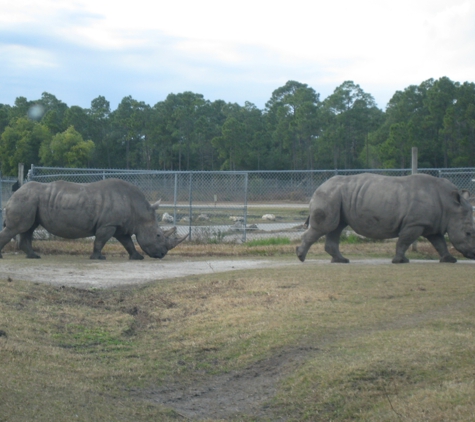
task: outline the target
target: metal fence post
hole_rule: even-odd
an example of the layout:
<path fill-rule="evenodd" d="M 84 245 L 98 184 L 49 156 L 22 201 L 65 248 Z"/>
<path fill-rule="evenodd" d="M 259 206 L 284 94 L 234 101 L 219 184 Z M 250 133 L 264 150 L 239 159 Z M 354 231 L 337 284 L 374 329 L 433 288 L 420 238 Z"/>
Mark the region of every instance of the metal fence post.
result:
<path fill-rule="evenodd" d="M 248 173 L 246 172 L 244 176 L 244 225 L 242 242 L 245 243 L 246 241 L 247 220 L 247 210 L 248 190 Z"/>
<path fill-rule="evenodd" d="M 411 172 L 412 174 L 416 174 L 418 171 L 418 148 L 416 147 L 412 147 L 412 163 Z"/>
<path fill-rule="evenodd" d="M 20 186 L 22 186 L 24 182 L 24 164 L 22 163 L 18 163 L 18 179 Z"/>
<path fill-rule="evenodd" d="M 189 177 L 189 238 L 190 242 L 192 239 L 192 208 L 193 204 L 192 195 L 192 184 L 193 172 L 190 172 Z"/>
<path fill-rule="evenodd" d="M 173 216 L 175 226 L 177 223 L 177 200 L 178 182 L 178 173 L 175 172 L 174 177 L 174 216 Z"/>
<path fill-rule="evenodd" d="M 417 147 L 412 147 L 412 162 L 411 173 L 412 175 L 417 174 L 418 170 L 418 151 Z M 418 240 L 414 241 L 411 248 L 412 250 L 417 252 L 418 246 Z"/>

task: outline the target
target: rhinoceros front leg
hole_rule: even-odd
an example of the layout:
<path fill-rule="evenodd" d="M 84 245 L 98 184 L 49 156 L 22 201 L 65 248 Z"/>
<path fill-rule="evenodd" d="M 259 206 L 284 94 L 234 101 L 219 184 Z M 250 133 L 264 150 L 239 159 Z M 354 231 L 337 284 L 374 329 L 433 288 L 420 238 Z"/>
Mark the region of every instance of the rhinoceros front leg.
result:
<path fill-rule="evenodd" d="M 115 235 L 114 237 L 122 244 L 129 254 L 129 259 L 132 260 L 141 260 L 145 258 L 139 253 L 138 253 L 132 240 L 131 236 L 127 235 Z"/>
<path fill-rule="evenodd" d="M 439 234 L 425 236 L 431 243 L 439 254 L 441 258 L 440 257 L 440 262 L 455 263 L 457 262 L 457 259 L 449 253 L 446 242 L 443 235 Z"/>
<path fill-rule="evenodd" d="M 340 237 L 343 230 L 347 225 L 344 223 L 340 223 L 336 229 L 326 235 L 325 246 L 325 251 L 332 256 L 332 263 L 349 263 L 349 260 L 342 255 L 339 249 Z"/>
<path fill-rule="evenodd" d="M 95 259 L 104 260 L 107 258 L 102 254 L 102 250 L 104 246 L 109 239 L 114 236 L 117 227 L 111 226 L 104 226 L 106 227 L 101 227 L 96 230 L 92 256 L 91 254 L 90 259 Z"/>
<path fill-rule="evenodd" d="M 392 260 L 392 262 L 397 264 L 402 263 L 408 263 L 409 259 L 405 255 L 406 252 L 410 246 L 410 245 L 414 243 L 422 233 L 422 229 L 418 228 L 412 228 L 408 229 L 404 229 L 399 235 L 398 240 L 396 244 L 396 254 Z"/>

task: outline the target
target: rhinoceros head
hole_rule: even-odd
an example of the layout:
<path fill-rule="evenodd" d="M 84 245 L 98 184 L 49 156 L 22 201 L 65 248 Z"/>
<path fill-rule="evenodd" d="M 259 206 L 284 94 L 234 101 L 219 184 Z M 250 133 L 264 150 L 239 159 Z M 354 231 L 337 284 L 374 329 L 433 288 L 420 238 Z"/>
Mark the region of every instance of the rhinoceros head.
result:
<path fill-rule="evenodd" d="M 186 239 L 188 235 L 181 238 L 177 238 L 174 236 L 176 233 L 176 226 L 164 232 L 157 224 L 155 217 L 155 210 L 159 208 L 160 200 L 151 205 L 150 221 L 149 219 L 147 223 L 142 224 L 137 231 L 136 236 L 137 241 L 144 252 L 152 258 L 163 258 L 167 253 L 170 250 Z"/>
<path fill-rule="evenodd" d="M 455 248 L 467 258 L 471 259 L 475 259 L 475 228 L 473 218 L 473 209 L 471 204 L 465 199 L 469 196 L 467 191 L 462 191 L 462 193 L 455 191 L 452 195 L 453 202 L 452 206 L 455 206 L 455 211 L 451 216 L 447 231 L 449 238 Z"/>
<path fill-rule="evenodd" d="M 189 235 L 179 238 L 173 236 L 176 231 L 176 227 L 166 231 L 161 230 L 158 226 L 152 226 L 139 231 L 136 235 L 137 241 L 143 251 L 152 258 L 163 258 L 167 253 L 170 250 L 186 239 Z"/>

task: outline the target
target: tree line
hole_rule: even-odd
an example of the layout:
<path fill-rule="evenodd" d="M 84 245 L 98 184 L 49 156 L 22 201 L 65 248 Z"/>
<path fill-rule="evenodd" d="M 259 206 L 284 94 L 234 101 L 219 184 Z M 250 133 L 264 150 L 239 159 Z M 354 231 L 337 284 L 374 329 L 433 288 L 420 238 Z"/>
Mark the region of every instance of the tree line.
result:
<path fill-rule="evenodd" d="M 320 100 L 320 94 L 306 84 L 291 80 L 274 91 L 262 111 L 250 102 L 240 105 L 219 100 L 210 102 L 200 94 L 189 92 L 168 95 L 165 100 L 151 106 L 127 95 L 114 111 L 105 97 L 100 96 L 92 100 L 89 109 L 68 105 L 46 91 L 37 101 L 18 96 L 13 105 L 0 104 L 0 168 L 3 175 L 16 175 L 18 163 L 48 166 L 172 170 L 286 170 L 374 168 L 405 168 L 410 166 L 410 147 L 419 147 L 419 167 L 475 167 L 475 84 L 471 82 L 454 82 L 445 76 L 437 80 L 431 79 L 395 93 L 384 111 L 378 108 L 373 97 L 351 81 L 346 81 L 324 100 Z"/>

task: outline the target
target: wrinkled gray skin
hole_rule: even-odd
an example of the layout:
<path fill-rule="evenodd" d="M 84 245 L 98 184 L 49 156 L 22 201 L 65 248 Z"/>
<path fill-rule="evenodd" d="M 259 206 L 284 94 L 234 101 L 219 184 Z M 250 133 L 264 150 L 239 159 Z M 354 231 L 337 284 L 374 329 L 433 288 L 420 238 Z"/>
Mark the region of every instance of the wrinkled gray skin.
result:
<path fill-rule="evenodd" d="M 54 235 L 65 238 L 74 239 L 95 236 L 91 259 L 106 259 L 101 250 L 110 238 L 114 237 L 122 244 L 129 254 L 130 259 L 144 259 L 137 251 L 131 237 L 134 233 L 137 241 L 144 252 L 152 258 L 163 258 L 167 252 L 186 238 L 176 239 L 169 237 L 176 231 L 176 227 L 165 232 L 159 228 L 156 220 L 155 211 L 158 207 L 158 202 L 152 205 L 146 199 L 143 193 L 135 186 L 122 180 L 109 179 L 89 184 L 79 184 L 62 181 L 47 183 L 29 182 L 14 193 L 6 205 L 4 227 L 0 234 L 0 251 L 15 235 L 20 234 L 20 249 L 24 251 L 28 258 L 40 258 L 32 249 L 32 232 L 40 225 Z"/>
<path fill-rule="evenodd" d="M 379 239 L 398 238 L 393 263 L 408 263 L 405 253 L 410 246 L 420 235 L 428 239 L 440 255 L 440 262 L 457 262 L 456 258 L 449 253 L 444 237 L 446 232 L 455 248 L 469 259 L 475 259 L 475 232 L 472 207 L 466 199 L 468 191 L 460 192 L 455 185 L 445 179 L 422 174 L 402 177 L 390 177 L 364 173 L 352 176 L 335 176 L 324 183 L 316 190 L 310 202 L 310 214 L 307 220 L 308 230 L 303 234 L 301 245 L 296 248 L 297 257 L 303 262 L 311 245 L 325 234 L 325 251 L 332 256 L 332 262 L 343 263 L 350 262 L 339 252 L 339 239 L 343 229 L 348 225 L 357 233 L 368 238 Z"/>

